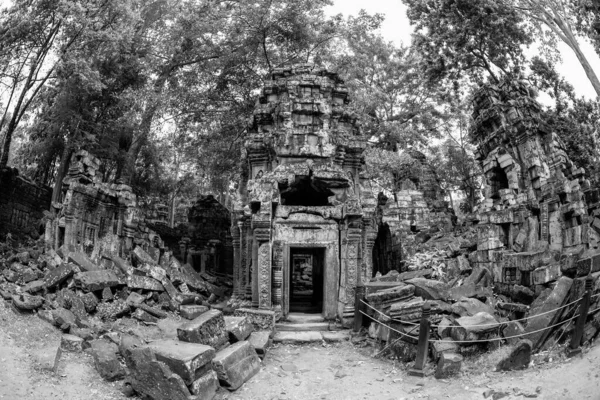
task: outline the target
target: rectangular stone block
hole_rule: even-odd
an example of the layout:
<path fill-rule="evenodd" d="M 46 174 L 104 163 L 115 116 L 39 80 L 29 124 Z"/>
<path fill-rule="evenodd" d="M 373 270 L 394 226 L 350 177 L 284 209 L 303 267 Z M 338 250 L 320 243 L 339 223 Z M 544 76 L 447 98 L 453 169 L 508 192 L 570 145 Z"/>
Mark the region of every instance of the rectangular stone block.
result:
<path fill-rule="evenodd" d="M 194 381 L 189 387 L 190 391 L 193 395 L 197 395 L 202 400 L 210 400 L 214 398 L 219 387 L 219 383 L 218 379 L 217 374 L 214 370 L 210 370 L 205 374 Z"/>
<path fill-rule="evenodd" d="M 127 277 L 127 286 L 131 289 L 139 289 L 157 291 L 164 291 L 164 288 L 162 284 L 151 277 L 138 275 L 131 275 Z"/>
<path fill-rule="evenodd" d="M 248 340 L 255 350 L 262 360 L 266 354 L 267 350 L 272 344 L 272 340 L 270 337 L 271 331 L 259 331 L 257 332 L 252 332 L 249 337 Z"/>
<path fill-rule="evenodd" d="M 218 352 L 212 362 L 213 368 L 217 373 L 218 379 L 222 386 L 232 391 L 237 389 L 245 382 L 257 373 L 260 369 L 261 362 L 256 352 L 248 341 L 240 341 Z"/>
<path fill-rule="evenodd" d="M 554 265 L 546 266 L 535 269 L 532 274 L 533 283 L 537 285 L 543 284 L 557 280 L 561 275 L 562 277 L 561 267 L 558 263 Z"/>
<path fill-rule="evenodd" d="M 212 347 L 199 344 L 166 339 L 152 342 L 147 345 L 154 353 L 157 360 L 165 363 L 172 371 L 180 376 L 187 385 L 191 385 L 198 379 L 204 375 L 210 368 L 211 362 L 215 355 L 215 351 Z"/>
<path fill-rule="evenodd" d="M 242 317 L 228 316 L 224 317 L 225 321 L 226 330 L 228 334 L 230 343 L 234 343 L 240 341 L 246 340 L 254 330 L 253 326 L 250 322 L 249 317 Z"/>
<path fill-rule="evenodd" d="M 68 260 L 78 266 L 83 271 L 87 271 L 100 270 L 101 268 L 90 260 L 86 254 L 78 252 L 69 253 Z"/>
<path fill-rule="evenodd" d="M 97 270 L 95 271 L 88 271 L 75 274 L 73 279 L 76 286 L 88 291 L 96 291 L 101 290 L 107 287 L 113 287 L 125 283 L 120 281 L 120 280 L 114 272 L 109 270 Z"/>
<path fill-rule="evenodd" d="M 145 251 L 139 246 L 138 246 L 133 250 L 132 255 L 132 259 L 136 267 L 143 263 L 148 263 L 152 265 L 154 265 L 158 264 L 158 260 L 156 261 Z"/>
<path fill-rule="evenodd" d="M 182 325 L 177 329 L 177 333 L 179 340 L 187 342 L 198 343 L 210 346 L 218 349 L 228 342 L 228 336 L 225 327 L 225 322 L 221 311 L 215 310 L 209 310 L 193 320 Z"/>
<path fill-rule="evenodd" d="M 48 289 L 52 289 L 58 286 L 69 278 L 69 277 L 73 275 L 74 271 L 73 266 L 69 264 L 63 264 L 58 267 L 50 271 L 45 275 L 44 280 L 45 284 Z"/>
<path fill-rule="evenodd" d="M 206 306 L 200 305 L 195 305 L 189 304 L 191 305 L 180 305 L 179 309 L 181 316 L 187 319 L 192 320 L 198 317 L 202 314 L 208 311 L 210 309 Z"/>
<path fill-rule="evenodd" d="M 270 310 L 249 309 L 245 308 L 241 308 L 234 311 L 234 316 L 243 316 L 248 317 L 250 322 L 254 328 L 255 331 L 266 330 L 273 331 L 275 328 L 275 312 Z"/>

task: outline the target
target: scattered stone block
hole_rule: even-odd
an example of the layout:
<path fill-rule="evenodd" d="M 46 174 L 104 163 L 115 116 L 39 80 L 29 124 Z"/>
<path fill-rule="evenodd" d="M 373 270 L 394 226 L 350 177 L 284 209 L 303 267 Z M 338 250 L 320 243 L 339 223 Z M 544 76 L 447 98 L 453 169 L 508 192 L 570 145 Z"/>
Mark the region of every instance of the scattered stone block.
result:
<path fill-rule="evenodd" d="M 81 299 L 87 312 L 93 312 L 96 308 L 98 304 L 98 299 L 91 291 L 80 296 Z"/>
<path fill-rule="evenodd" d="M 452 304 L 451 308 L 453 313 L 462 316 L 472 316 L 480 312 L 485 312 L 489 314 L 494 314 L 494 309 L 486 304 L 474 298 L 467 298 L 463 297 L 458 301 L 456 303 Z"/>
<path fill-rule="evenodd" d="M 447 285 L 443 282 L 431 279 L 419 278 L 414 278 L 406 281 L 406 283 L 413 285 L 415 287 L 414 294 L 416 296 L 421 297 L 425 300 L 443 300 L 445 297 L 444 293 L 447 291 Z"/>
<path fill-rule="evenodd" d="M 455 353 L 459 351 L 459 344 L 450 340 L 451 339 L 446 339 L 443 341 L 430 342 L 430 348 L 432 353 L 433 359 L 437 362 L 442 354 L 447 353 Z"/>
<path fill-rule="evenodd" d="M 127 277 L 127 286 L 131 289 L 139 289 L 155 291 L 164 291 L 164 288 L 162 284 L 151 277 L 132 274 Z"/>
<path fill-rule="evenodd" d="M 181 316 L 187 319 L 192 320 L 196 318 L 202 314 L 208 311 L 210 309 L 206 306 L 200 305 L 181 305 L 180 304 L 179 309 Z"/>
<path fill-rule="evenodd" d="M 100 303 L 97 307 L 96 316 L 104 320 L 113 320 L 118 318 L 130 312 L 130 306 L 123 300 L 116 300 L 109 303 L 104 302 Z"/>
<path fill-rule="evenodd" d="M 215 355 L 215 351 L 212 347 L 200 344 L 184 342 L 175 340 L 160 340 L 152 342 L 147 345 L 154 353 L 157 360 L 163 362 L 169 367 L 171 371 L 179 375 L 187 385 L 191 385 L 205 374 L 211 367 L 211 362 Z"/>
<path fill-rule="evenodd" d="M 111 259 L 116 267 L 125 275 L 131 275 L 133 272 L 133 267 L 130 263 L 123 259 L 117 256 L 111 255 L 110 259 Z"/>
<path fill-rule="evenodd" d="M 127 353 L 125 358 L 127 366 L 130 372 L 131 386 L 138 393 L 151 399 L 188 400 L 201 400 L 200 398 L 191 394 L 182 378 L 178 375 L 172 372 L 166 364 L 157 360 L 152 350 L 146 346 L 141 348 L 132 348 Z"/>
<path fill-rule="evenodd" d="M 68 261 L 73 263 L 79 267 L 83 271 L 88 271 L 101 270 L 101 267 L 93 263 L 88 257 L 88 256 L 83 253 L 79 252 L 73 252 L 68 255 Z"/>
<path fill-rule="evenodd" d="M 274 311 L 268 310 L 252 309 L 244 308 L 240 308 L 234 311 L 234 316 L 244 316 L 249 318 L 249 322 L 253 325 L 255 331 L 265 330 L 272 331 L 275 329 L 275 320 L 276 316 Z"/>
<path fill-rule="evenodd" d="M 142 295 L 135 292 L 131 292 L 128 296 L 126 300 L 126 303 L 133 306 L 140 304 L 145 301 L 145 296 Z"/>
<path fill-rule="evenodd" d="M 407 299 L 413 296 L 416 288 L 412 285 L 402 284 L 397 284 L 393 287 L 388 289 L 381 290 L 371 294 L 367 295 L 366 298 L 369 303 L 380 303 Z"/>
<path fill-rule="evenodd" d="M 442 338 L 446 338 L 450 337 L 450 335 L 451 329 L 453 325 L 453 321 L 446 317 L 443 317 L 438 325 L 438 335 Z"/>
<path fill-rule="evenodd" d="M 71 326 L 69 332 L 72 336 L 73 335 L 77 336 L 87 341 L 93 340 L 94 339 L 94 335 L 92 329 L 88 328 L 80 328 L 75 326 Z"/>
<path fill-rule="evenodd" d="M 187 342 L 198 343 L 210 346 L 219 349 L 228 342 L 228 336 L 225 327 L 225 323 L 222 312 L 216 310 L 211 310 L 184 324 L 177 328 L 177 335 L 179 340 Z"/>
<path fill-rule="evenodd" d="M 542 285 L 550 282 L 555 281 L 561 276 L 562 276 L 561 267 L 558 263 L 554 265 L 543 266 L 536 269 L 532 272 L 532 279 L 534 284 L 538 285 Z"/>
<path fill-rule="evenodd" d="M 83 347 L 84 339 L 74 335 L 68 334 L 63 334 L 61 338 L 61 346 L 60 344 L 61 349 L 67 352 L 83 352 Z"/>
<path fill-rule="evenodd" d="M 45 284 L 48 289 L 52 289 L 55 288 L 64 282 L 71 276 L 74 274 L 74 268 L 69 264 L 63 264 L 58 267 L 49 271 L 45 276 L 44 279 Z"/>
<path fill-rule="evenodd" d="M 39 318 L 51 324 L 51 325 L 55 325 L 55 320 L 53 314 L 51 310 L 38 310 L 37 314 Z"/>
<path fill-rule="evenodd" d="M 240 317 L 228 316 L 224 317 L 225 321 L 225 328 L 228 334 L 230 343 L 234 343 L 240 341 L 246 340 L 254 330 L 250 322 L 248 317 Z"/>
<path fill-rule="evenodd" d="M 218 352 L 212 362 L 213 368 L 216 372 L 221 385 L 231 391 L 238 389 L 244 383 L 257 373 L 260 369 L 261 362 L 252 345 L 247 341 L 240 341 Z"/>
<path fill-rule="evenodd" d="M 86 312 L 85 306 L 82 300 L 79 296 L 74 296 L 76 297 L 72 300 L 71 307 L 70 311 L 76 316 L 76 321 L 86 320 L 88 317 L 87 310 Z"/>
<path fill-rule="evenodd" d="M 463 285 L 449 289 L 445 292 L 445 298 L 451 300 L 458 300 L 464 298 L 470 298 L 474 297 L 479 298 L 488 298 L 493 296 L 492 288 L 488 286 L 485 286 L 477 284 L 463 284 Z"/>
<path fill-rule="evenodd" d="M 22 291 L 27 293 L 34 294 L 43 291 L 45 288 L 45 281 L 41 280 L 35 280 L 29 282 L 21 288 Z"/>
<path fill-rule="evenodd" d="M 95 340 L 91 342 L 91 353 L 94 359 L 95 368 L 103 378 L 108 381 L 113 381 L 122 379 L 125 375 L 125 371 L 117 358 L 118 348 L 114 343 L 103 340 Z"/>
<path fill-rule="evenodd" d="M 76 316 L 71 311 L 64 308 L 59 308 L 51 312 L 54 318 L 55 325 L 64 331 L 68 331 L 71 326 L 76 326 Z"/>
<path fill-rule="evenodd" d="M 528 367 L 531 361 L 531 354 L 533 345 L 530 340 L 525 339 L 519 341 L 516 345 L 512 347 L 510 353 L 497 364 L 497 370 L 501 371 L 505 371 L 525 369 Z"/>
<path fill-rule="evenodd" d="M 98 291 L 107 288 L 117 286 L 120 284 L 120 280 L 114 272 L 109 270 L 93 270 L 90 271 L 78 273 L 74 275 L 73 280 L 76 286 L 88 291 Z"/>
<path fill-rule="evenodd" d="M 15 307 L 22 311 L 32 311 L 42 306 L 43 302 L 43 298 L 39 296 L 34 296 L 26 294 L 18 294 L 12 296 L 12 300 Z"/>
<path fill-rule="evenodd" d="M 210 370 L 205 374 L 194 381 L 189 387 L 192 394 L 197 395 L 200 399 L 205 400 L 210 400 L 214 398 L 219 387 L 219 383 L 218 379 L 217 374 L 214 370 Z"/>
<path fill-rule="evenodd" d="M 47 346 L 40 349 L 34 350 L 33 357 L 39 367 L 39 368 L 55 373 L 57 372 L 62 352 L 60 345 L 55 345 L 53 346 Z"/>
<path fill-rule="evenodd" d="M 140 321 L 150 323 L 156 323 L 158 322 L 158 318 L 139 308 L 132 313 L 132 317 Z"/>
<path fill-rule="evenodd" d="M 448 353 L 442 353 L 438 361 L 435 376 L 438 379 L 444 379 L 452 377 L 458 375 L 461 369 L 463 358 L 461 355 L 454 353 L 446 352 Z"/>
<path fill-rule="evenodd" d="M 261 359 L 264 359 L 268 348 L 272 345 L 272 340 L 270 337 L 271 331 L 259 331 L 257 332 L 252 332 L 248 339 L 249 343 L 253 346 L 255 350 Z"/>
<path fill-rule="evenodd" d="M 139 246 L 136 246 L 136 247 L 131 254 L 132 254 L 132 260 L 135 267 L 139 267 L 141 264 L 145 264 L 146 263 L 152 265 L 156 265 L 159 263 L 153 259 L 150 255 Z"/>
<path fill-rule="evenodd" d="M 456 325 L 451 328 L 451 337 L 455 340 L 459 341 L 484 340 L 488 333 L 497 332 L 501 325 L 491 314 L 484 312 L 480 312 L 472 316 L 467 316 L 456 319 Z"/>
<path fill-rule="evenodd" d="M 529 311 L 530 307 L 526 305 L 518 303 L 510 303 L 500 302 L 496 304 L 499 309 L 512 312 L 525 313 Z"/>
<path fill-rule="evenodd" d="M 415 360 L 417 355 L 417 345 L 415 344 L 409 343 L 402 340 L 395 340 L 390 346 L 391 351 L 397 358 L 399 360 L 406 363 L 411 362 Z"/>
<path fill-rule="evenodd" d="M 135 308 L 141 309 L 153 316 L 157 318 L 163 319 L 168 317 L 168 315 L 166 312 L 154 307 L 152 307 L 142 303 L 139 303 L 134 305 Z"/>

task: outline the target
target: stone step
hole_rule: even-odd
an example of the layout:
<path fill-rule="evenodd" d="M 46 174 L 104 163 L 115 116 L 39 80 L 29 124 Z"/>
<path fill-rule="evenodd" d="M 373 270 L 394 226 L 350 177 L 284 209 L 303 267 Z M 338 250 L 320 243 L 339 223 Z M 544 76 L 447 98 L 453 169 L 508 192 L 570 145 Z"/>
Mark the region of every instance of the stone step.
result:
<path fill-rule="evenodd" d="M 289 313 L 286 322 L 293 323 L 309 323 L 324 322 L 324 319 L 321 314 L 316 314 L 296 313 Z"/>
<path fill-rule="evenodd" d="M 326 332 L 316 331 L 307 331 L 299 332 L 281 331 L 277 332 L 272 340 L 276 343 L 289 344 L 301 344 L 326 341 L 324 342 L 339 342 L 348 340 L 349 336 L 349 330 L 345 330 L 343 331 Z"/>
<path fill-rule="evenodd" d="M 317 331 L 329 331 L 329 322 L 313 322 L 309 323 L 276 323 L 276 331 L 292 331 L 296 332 Z"/>

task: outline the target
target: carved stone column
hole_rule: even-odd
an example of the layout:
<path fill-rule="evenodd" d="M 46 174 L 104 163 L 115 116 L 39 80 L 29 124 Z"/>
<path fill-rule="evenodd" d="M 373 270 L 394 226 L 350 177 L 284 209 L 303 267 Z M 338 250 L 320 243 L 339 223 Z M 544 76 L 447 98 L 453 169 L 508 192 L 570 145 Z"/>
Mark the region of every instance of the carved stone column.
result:
<path fill-rule="evenodd" d="M 283 297 L 282 291 L 283 283 L 283 242 L 279 240 L 273 242 L 273 247 L 272 251 L 273 257 L 273 273 L 272 277 L 273 281 L 272 288 L 273 286 L 273 297 L 272 297 L 274 309 L 278 312 L 282 311 Z"/>
<path fill-rule="evenodd" d="M 373 249 L 377 236 L 377 231 L 369 227 L 366 229 L 365 234 L 363 250 L 362 265 L 363 266 L 362 271 L 361 279 L 362 283 L 366 283 L 372 278 L 373 272 L 373 257 L 372 253 Z"/>
<path fill-rule="evenodd" d="M 361 263 L 360 251 L 361 249 L 361 239 L 362 233 L 360 228 L 348 228 L 346 233 L 345 260 L 343 260 L 345 273 L 342 277 L 345 281 L 345 289 L 343 294 L 345 298 L 343 303 L 345 303 L 342 316 L 345 324 L 350 322 L 354 315 L 354 306 L 355 290 L 357 283 L 359 271 L 359 267 Z"/>
<path fill-rule="evenodd" d="M 257 243 L 258 253 L 257 257 L 256 280 L 257 300 L 259 309 L 271 309 L 272 302 L 271 299 L 271 272 L 272 266 L 270 236 L 270 229 L 266 228 L 258 228 L 254 230 L 254 236 Z M 253 294 L 253 304 L 255 300 L 254 293 Z"/>
<path fill-rule="evenodd" d="M 241 297 L 241 250 L 241 235 L 240 228 L 236 222 L 231 226 L 231 232 L 233 251 L 233 293 L 234 297 Z"/>

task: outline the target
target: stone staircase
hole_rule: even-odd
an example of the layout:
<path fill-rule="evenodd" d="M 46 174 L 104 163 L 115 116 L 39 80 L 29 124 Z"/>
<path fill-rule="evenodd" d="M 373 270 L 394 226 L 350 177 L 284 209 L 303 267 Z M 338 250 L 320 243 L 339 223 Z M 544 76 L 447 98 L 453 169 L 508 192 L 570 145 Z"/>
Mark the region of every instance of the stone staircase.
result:
<path fill-rule="evenodd" d="M 286 321 L 281 321 L 276 324 L 276 332 L 273 339 L 274 343 L 295 344 L 318 342 L 340 342 L 348 339 L 349 335 L 347 330 L 338 329 L 333 322 L 325 321 L 320 314 L 294 313 L 290 313 Z"/>

